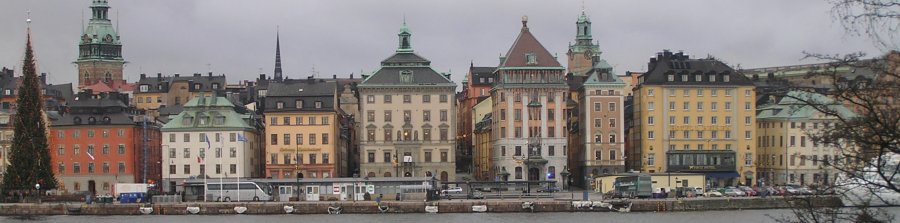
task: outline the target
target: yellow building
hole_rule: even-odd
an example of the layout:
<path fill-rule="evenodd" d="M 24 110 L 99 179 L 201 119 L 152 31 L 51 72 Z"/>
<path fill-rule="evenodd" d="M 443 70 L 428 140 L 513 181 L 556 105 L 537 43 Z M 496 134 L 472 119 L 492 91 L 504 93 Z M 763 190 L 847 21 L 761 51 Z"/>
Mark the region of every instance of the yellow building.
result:
<path fill-rule="evenodd" d="M 13 116 L 8 112 L 0 110 L 0 178 L 5 174 L 9 157 L 9 153 L 13 138 L 14 134 L 13 133 L 14 129 L 13 124 Z"/>
<path fill-rule="evenodd" d="M 674 53 L 665 50 L 650 60 L 647 72 L 639 77 L 634 93 L 632 142 L 629 156 L 630 168 L 647 173 L 705 173 L 709 183 L 713 187 L 741 184 L 746 185 L 755 185 L 756 165 L 753 159 L 756 155 L 755 130 L 755 95 L 753 83 L 744 76 L 736 73 L 734 69 L 715 59 L 692 59 L 682 53 Z"/>
<path fill-rule="evenodd" d="M 266 176 L 273 178 L 324 178 L 346 176 L 346 170 L 349 158 L 347 154 L 350 139 L 341 136 L 341 113 L 337 106 L 337 101 L 335 83 L 316 79 L 279 83 L 270 83 L 265 105 L 266 129 Z"/>
<path fill-rule="evenodd" d="M 495 176 L 493 175 L 491 157 L 492 144 L 491 141 L 491 133 L 492 115 L 491 115 L 493 100 L 489 97 L 484 100 L 473 107 L 472 111 L 474 124 L 472 129 L 473 141 L 473 174 L 476 180 L 487 181 L 493 181 Z"/>
<path fill-rule="evenodd" d="M 814 141 L 812 136 L 825 129 L 833 128 L 838 121 L 838 117 L 826 115 L 806 102 L 819 102 L 825 104 L 832 104 L 829 109 L 839 113 L 846 118 L 855 115 L 844 106 L 823 95 L 799 91 L 792 91 L 775 104 L 763 106 L 758 109 L 757 142 L 760 146 L 758 159 L 760 167 L 760 177 L 770 185 L 798 184 L 803 185 L 828 185 L 834 182 L 839 171 L 835 170 L 833 166 L 826 164 L 838 158 L 842 150 L 833 146 Z"/>

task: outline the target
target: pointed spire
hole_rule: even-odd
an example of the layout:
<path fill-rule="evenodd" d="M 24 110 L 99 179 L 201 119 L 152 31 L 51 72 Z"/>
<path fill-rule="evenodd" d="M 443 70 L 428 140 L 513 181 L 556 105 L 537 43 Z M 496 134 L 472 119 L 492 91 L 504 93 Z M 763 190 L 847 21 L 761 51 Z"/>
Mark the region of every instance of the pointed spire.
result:
<path fill-rule="evenodd" d="M 275 79 L 280 81 L 282 78 L 282 67 L 280 51 L 280 31 L 278 26 L 276 26 L 276 51 L 275 60 L 274 77 Z"/>

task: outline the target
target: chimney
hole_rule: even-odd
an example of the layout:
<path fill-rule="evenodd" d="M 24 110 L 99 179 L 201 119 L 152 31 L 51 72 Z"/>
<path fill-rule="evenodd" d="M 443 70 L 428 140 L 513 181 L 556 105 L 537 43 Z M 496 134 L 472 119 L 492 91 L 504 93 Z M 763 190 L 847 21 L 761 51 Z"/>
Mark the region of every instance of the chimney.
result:
<path fill-rule="evenodd" d="M 757 74 L 753 74 L 752 78 L 754 82 L 755 81 L 758 81 L 759 79 L 759 75 Z"/>
<path fill-rule="evenodd" d="M 157 79 L 161 79 L 162 75 L 161 73 L 157 73 Z"/>
<path fill-rule="evenodd" d="M 333 74 L 333 79 L 337 79 L 336 74 Z"/>
<path fill-rule="evenodd" d="M 352 72 L 349 77 L 351 78 L 349 79 L 353 79 L 354 78 L 354 74 Z"/>
<path fill-rule="evenodd" d="M 45 73 L 41 73 L 40 77 L 40 81 L 42 84 L 46 84 L 46 78 L 47 74 Z"/>
<path fill-rule="evenodd" d="M 146 78 L 146 74 L 142 73 L 140 75 L 140 79 L 145 79 Z"/>
<path fill-rule="evenodd" d="M 259 74 L 259 81 L 265 80 L 266 79 L 265 74 Z"/>
<path fill-rule="evenodd" d="M 193 77 L 194 76 L 195 77 L 199 77 L 202 75 L 199 73 L 194 73 Z"/>
<path fill-rule="evenodd" d="M 214 72 L 209 71 L 211 72 L 208 72 L 208 77 L 212 77 L 213 73 Z"/>
<path fill-rule="evenodd" d="M 773 72 L 769 72 L 767 75 L 767 79 L 774 79 L 775 77 Z"/>
<path fill-rule="evenodd" d="M 178 77 L 181 75 L 179 73 L 175 73 L 174 76 L 174 77 Z"/>

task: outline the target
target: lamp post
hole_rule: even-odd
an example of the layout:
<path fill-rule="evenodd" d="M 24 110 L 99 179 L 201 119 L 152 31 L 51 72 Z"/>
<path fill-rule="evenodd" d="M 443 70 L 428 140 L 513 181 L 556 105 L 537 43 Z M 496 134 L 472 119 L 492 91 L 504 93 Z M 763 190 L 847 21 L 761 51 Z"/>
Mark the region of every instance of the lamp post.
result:
<path fill-rule="evenodd" d="M 501 183 L 498 183 L 502 186 L 498 187 L 498 193 L 500 194 L 500 198 L 503 199 L 502 190 L 504 189 L 502 185 L 506 184 L 502 182 L 504 182 L 508 180 L 508 176 L 511 174 L 507 172 L 506 169 L 501 169 L 501 171 L 499 175 L 501 176 Z"/>
<path fill-rule="evenodd" d="M 40 186 L 42 186 L 38 183 L 39 184 L 35 184 L 35 188 L 37 192 L 37 195 L 39 203 L 40 203 L 41 194 L 40 191 Z"/>
<path fill-rule="evenodd" d="M 568 167 L 566 167 L 560 174 L 562 178 L 563 182 L 563 189 L 565 189 L 569 190 L 571 194 L 572 200 L 574 200 L 574 192 L 572 192 L 570 186 L 572 186 L 568 183 L 570 172 L 569 174 Z"/>

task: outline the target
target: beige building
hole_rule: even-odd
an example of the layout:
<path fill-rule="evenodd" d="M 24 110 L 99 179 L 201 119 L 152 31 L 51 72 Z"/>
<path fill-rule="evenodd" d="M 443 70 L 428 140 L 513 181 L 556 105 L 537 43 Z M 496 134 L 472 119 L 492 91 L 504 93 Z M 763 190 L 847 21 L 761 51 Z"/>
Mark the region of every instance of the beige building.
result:
<path fill-rule="evenodd" d="M 827 164 L 838 158 L 841 153 L 840 149 L 813 140 L 813 136 L 819 131 L 834 127 L 838 117 L 826 115 L 807 103 L 798 100 L 798 98 L 812 102 L 820 102 L 824 104 L 831 104 L 830 109 L 843 114 L 847 117 L 854 115 L 848 108 L 823 95 L 799 91 L 792 91 L 776 103 L 759 108 L 757 118 L 757 143 L 759 147 L 759 178 L 764 180 L 769 185 L 797 184 L 802 185 L 827 185 L 834 182 L 839 171 Z"/>
<path fill-rule="evenodd" d="M 196 73 L 191 76 L 182 76 L 178 73 L 173 76 L 163 76 L 159 74 L 155 77 L 148 76 L 141 74 L 140 79 L 137 84 L 132 103 L 136 108 L 148 111 L 148 115 L 159 116 L 158 110 L 163 107 L 182 107 L 190 100 L 204 93 L 209 94 L 210 92 L 217 93 L 224 93 L 226 83 L 226 79 L 224 75 L 216 76 L 209 72 L 206 76 Z"/>
<path fill-rule="evenodd" d="M 371 177 L 426 177 L 433 176 L 443 181 L 455 181 L 455 157 L 456 139 L 450 134 L 456 132 L 456 112 L 455 85 L 449 78 L 449 74 L 442 74 L 435 71 L 430 67 L 430 61 L 414 53 L 410 43 L 410 34 L 405 22 L 399 34 L 399 46 L 395 54 L 381 62 L 381 68 L 372 74 L 364 77 L 364 81 L 358 85 L 362 117 L 360 129 L 360 175 Z"/>
<path fill-rule="evenodd" d="M 633 128 L 630 139 L 633 144 L 628 155 L 631 169 L 647 173 L 706 173 L 710 186 L 755 185 L 757 146 L 755 142 L 756 121 L 755 96 L 754 85 L 750 80 L 716 59 L 693 59 L 682 53 L 674 53 L 665 51 L 650 59 L 649 70 L 638 78 L 638 86 L 634 89 Z"/>
<path fill-rule="evenodd" d="M 283 178 L 324 178 L 346 176 L 348 161 L 346 156 L 349 144 L 349 139 L 341 135 L 342 122 L 341 121 L 342 113 L 337 107 L 338 103 L 335 82 L 327 82 L 321 79 L 308 79 L 306 80 L 289 80 L 279 83 L 270 83 L 266 100 L 265 116 L 267 121 L 265 130 L 266 138 L 266 176 L 276 179 Z"/>
<path fill-rule="evenodd" d="M 9 160 L 9 153 L 13 138 L 13 122 L 12 117 L 9 112 L 4 111 L 0 111 L 0 177 L 4 176 Z"/>

